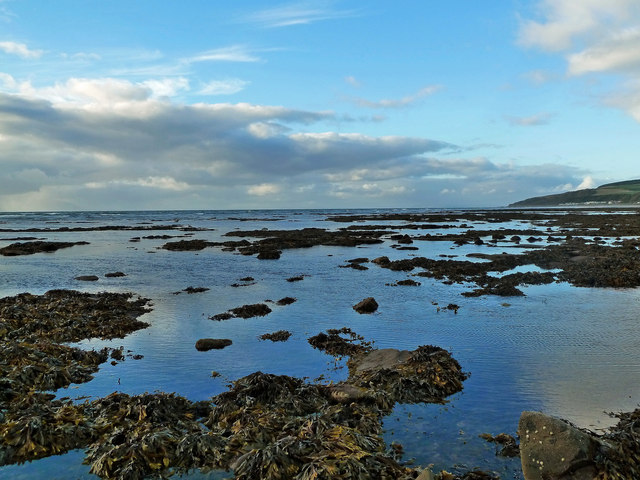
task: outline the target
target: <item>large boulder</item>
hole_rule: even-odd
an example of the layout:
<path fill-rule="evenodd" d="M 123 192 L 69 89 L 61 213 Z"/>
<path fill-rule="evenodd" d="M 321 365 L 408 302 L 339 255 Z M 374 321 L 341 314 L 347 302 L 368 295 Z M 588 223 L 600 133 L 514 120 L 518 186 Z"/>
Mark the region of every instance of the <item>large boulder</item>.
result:
<path fill-rule="evenodd" d="M 538 412 L 524 411 L 521 416 L 519 423 L 520 449 L 523 473 L 526 480 L 544 480 L 548 479 L 563 480 L 593 480 L 598 472 L 595 459 L 601 447 L 600 441 L 594 436 L 561 419 L 554 418 Z"/>

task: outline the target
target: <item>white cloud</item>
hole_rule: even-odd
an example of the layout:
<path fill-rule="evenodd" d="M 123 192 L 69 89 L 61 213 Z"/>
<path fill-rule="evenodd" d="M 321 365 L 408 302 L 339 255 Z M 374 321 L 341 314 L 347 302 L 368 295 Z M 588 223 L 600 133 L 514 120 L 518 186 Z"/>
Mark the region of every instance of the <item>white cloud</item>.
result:
<path fill-rule="evenodd" d="M 537 47 L 553 52 L 561 52 L 566 56 L 568 74 L 572 76 L 607 74 L 614 73 L 619 74 L 619 78 L 608 78 L 608 84 L 613 86 L 609 93 L 599 94 L 601 103 L 622 109 L 640 122 L 640 3 L 636 0 L 541 0 L 538 5 L 541 16 L 541 21 L 526 20 L 522 23 L 519 38 L 520 45 L 531 47 Z"/>
<path fill-rule="evenodd" d="M 112 180 L 104 182 L 86 182 L 85 187 L 92 189 L 102 189 L 117 186 L 130 186 L 165 190 L 182 191 L 187 190 L 191 187 L 185 182 L 177 181 L 171 177 L 163 176 L 165 177 L 150 177 L 138 179 L 130 179 Z"/>
<path fill-rule="evenodd" d="M 576 190 L 589 189 L 596 187 L 596 184 L 592 176 L 589 175 L 584 177 L 583 181 L 576 187 Z"/>
<path fill-rule="evenodd" d="M 188 64 L 202 62 L 256 62 L 260 61 L 260 58 L 254 55 L 246 46 L 240 45 L 232 45 L 234 46 L 225 47 L 209 50 L 183 60 L 183 62 Z"/>
<path fill-rule="evenodd" d="M 533 84 L 537 86 L 544 84 L 548 82 L 557 78 L 557 77 L 554 73 L 542 70 L 534 70 L 525 73 L 521 76 Z"/>
<path fill-rule="evenodd" d="M 399 108 L 408 106 L 415 103 L 419 100 L 423 98 L 431 95 L 442 89 L 442 86 L 438 85 L 431 85 L 423 88 L 414 94 L 403 97 L 399 99 L 384 99 L 376 101 L 373 101 L 358 97 L 349 99 L 351 102 L 359 106 L 369 108 Z"/>
<path fill-rule="evenodd" d="M 278 193 L 282 190 L 280 186 L 272 183 L 263 183 L 256 185 L 252 185 L 247 188 L 247 194 L 252 195 L 260 196 L 273 195 Z"/>
<path fill-rule="evenodd" d="M 237 93 L 243 90 L 250 82 L 239 79 L 228 79 L 226 80 L 219 80 L 211 81 L 204 85 L 199 92 L 202 95 L 229 95 Z"/>
<path fill-rule="evenodd" d="M 579 75 L 592 72 L 621 71 L 634 72 L 640 72 L 640 28 L 636 27 L 615 34 L 598 44 L 579 52 L 569 55 L 568 59 L 569 73 L 575 75 Z"/>
<path fill-rule="evenodd" d="M 22 58 L 29 59 L 36 59 L 42 56 L 44 52 L 43 50 L 32 50 L 28 48 L 26 44 L 8 41 L 3 41 L 5 42 L 0 42 L 0 50 L 8 54 L 16 55 Z"/>
<path fill-rule="evenodd" d="M 330 20 L 351 17 L 358 13 L 352 10 L 338 10 L 332 8 L 332 2 L 322 1 L 304 1 L 287 4 L 255 12 L 245 18 L 245 21 L 257 24 L 265 28 L 274 28 L 308 24 L 320 21 Z"/>
<path fill-rule="evenodd" d="M 507 115 L 506 119 L 510 125 L 517 126 L 537 126 L 544 125 L 548 124 L 552 116 L 552 114 L 545 112 L 534 114 L 534 115 L 522 117 L 508 116 Z"/>
<path fill-rule="evenodd" d="M 526 20 L 521 24 L 518 40 L 521 45 L 529 47 L 537 47 L 550 51 L 559 51 L 566 50 L 572 47 L 576 37 L 592 37 L 605 36 L 611 32 L 610 27 L 615 27 L 630 21 L 638 10 L 638 3 L 634 0 L 543 0 L 539 2 L 538 8 L 544 18 L 543 21 Z"/>
<path fill-rule="evenodd" d="M 176 95 L 180 90 L 189 90 L 189 80 L 183 77 L 179 77 L 177 78 L 167 78 L 159 80 L 148 80 L 144 81 L 140 84 L 150 89 L 154 97 L 171 97 Z"/>

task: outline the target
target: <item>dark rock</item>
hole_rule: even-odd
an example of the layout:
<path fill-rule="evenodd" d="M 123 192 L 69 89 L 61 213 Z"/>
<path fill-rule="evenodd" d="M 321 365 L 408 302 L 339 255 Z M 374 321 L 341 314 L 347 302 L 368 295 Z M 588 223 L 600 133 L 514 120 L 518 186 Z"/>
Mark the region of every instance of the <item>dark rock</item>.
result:
<path fill-rule="evenodd" d="M 183 291 L 189 294 L 200 293 L 210 290 L 206 287 L 194 287 L 190 286 L 183 290 Z"/>
<path fill-rule="evenodd" d="M 84 241 L 78 242 L 60 242 L 38 241 L 34 241 L 32 242 L 14 243 L 0 249 L 0 255 L 9 256 L 31 255 L 37 253 L 50 253 L 63 248 L 68 248 L 77 245 L 88 245 L 89 243 Z"/>
<path fill-rule="evenodd" d="M 282 306 L 289 305 L 295 302 L 296 302 L 296 298 L 292 297 L 284 297 L 276 302 L 277 304 Z"/>
<path fill-rule="evenodd" d="M 299 276 L 294 276 L 286 279 L 287 282 L 293 282 L 302 281 L 304 278 L 305 277 L 301 275 Z"/>
<path fill-rule="evenodd" d="M 204 338 L 198 340 L 195 345 L 195 348 L 199 351 L 207 351 L 213 349 L 222 349 L 232 344 L 232 341 L 229 339 L 220 339 Z"/>
<path fill-rule="evenodd" d="M 414 281 L 416 280 L 410 279 L 406 279 L 397 282 L 397 285 L 402 286 L 419 286 L 422 284 L 419 282 Z"/>
<path fill-rule="evenodd" d="M 496 455 L 507 457 L 515 457 L 520 455 L 519 445 L 517 444 L 517 440 L 512 436 L 505 433 L 501 433 L 495 436 L 485 433 L 478 436 L 489 442 L 495 443 L 501 447 L 499 449 L 496 453 Z"/>
<path fill-rule="evenodd" d="M 353 309 L 362 314 L 365 313 L 371 313 L 375 312 L 378 308 L 378 304 L 373 297 L 367 297 L 355 305 L 354 304 Z"/>
<path fill-rule="evenodd" d="M 259 252 L 257 256 L 258 259 L 265 260 L 276 260 L 280 258 L 281 254 L 282 253 L 278 250 L 264 250 Z"/>
<path fill-rule="evenodd" d="M 250 276 L 245 277 L 241 278 L 240 277 L 240 281 L 246 282 L 250 282 L 254 281 L 254 278 Z"/>
<path fill-rule="evenodd" d="M 79 276 L 75 277 L 75 280 L 84 281 L 98 281 L 99 279 L 99 277 L 94 275 L 86 275 L 84 276 Z"/>
<path fill-rule="evenodd" d="M 212 243 L 204 240 L 198 239 L 193 239 L 191 240 L 184 240 L 169 242 L 166 243 L 160 248 L 172 251 L 197 251 L 202 250 L 206 247 L 214 245 Z"/>
<path fill-rule="evenodd" d="M 268 314 L 272 311 L 267 305 L 262 303 L 263 304 L 249 304 L 234 308 L 227 312 L 208 317 L 213 320 L 225 320 L 236 317 L 245 319 L 257 316 L 264 316 Z"/>
<path fill-rule="evenodd" d="M 288 331 L 284 330 L 280 330 L 275 332 L 261 335 L 260 338 L 263 340 L 269 340 L 275 342 L 287 341 L 291 337 L 292 333 Z"/>
<path fill-rule="evenodd" d="M 520 418 L 518 431 L 521 443 L 520 448 L 523 472 L 526 480 L 543 480 L 547 479 L 570 480 L 593 480 L 597 475 L 596 459 L 601 445 L 599 441 L 592 435 L 574 426 L 568 422 L 537 412 L 524 411 Z"/>
<path fill-rule="evenodd" d="M 380 256 L 382 257 L 378 257 L 372 260 L 372 263 L 379 265 L 386 265 L 390 263 L 390 259 L 386 256 Z"/>
<path fill-rule="evenodd" d="M 105 277 L 109 278 L 122 277 L 126 276 L 126 274 L 122 272 L 113 272 L 105 274 Z"/>

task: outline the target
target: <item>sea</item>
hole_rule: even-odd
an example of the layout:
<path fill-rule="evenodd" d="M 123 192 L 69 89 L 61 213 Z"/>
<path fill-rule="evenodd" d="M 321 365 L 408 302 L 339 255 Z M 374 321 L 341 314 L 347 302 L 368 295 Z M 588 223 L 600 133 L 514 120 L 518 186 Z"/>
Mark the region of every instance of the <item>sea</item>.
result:
<path fill-rule="evenodd" d="M 609 413 L 636 409 L 640 400 L 640 290 L 578 288 L 563 283 L 523 287 L 524 297 L 486 296 L 471 298 L 460 295 L 472 285 L 452 284 L 369 265 L 365 272 L 343 267 L 350 258 L 388 256 L 391 260 L 419 256 L 437 259 L 442 255 L 457 255 L 459 260 L 469 260 L 468 253 L 497 253 L 495 247 L 472 245 L 457 246 L 449 242 L 414 241 L 415 251 L 397 251 L 388 237 L 380 244 L 356 247 L 326 246 L 285 250 L 279 260 L 262 260 L 213 247 L 198 251 L 176 252 L 159 248 L 169 240 L 132 237 L 185 234 L 178 230 L 93 230 L 89 231 L 0 232 L 0 248 L 14 242 L 14 237 L 33 236 L 51 241 L 90 242 L 50 253 L 0 258 L 0 298 L 26 292 L 39 295 L 51 289 L 73 289 L 85 292 L 131 292 L 150 299 L 153 310 L 140 318 L 151 325 L 120 340 L 87 340 L 74 344 L 87 349 L 121 346 L 144 358 L 102 365 L 92 381 L 56 391 L 56 395 L 79 400 L 99 398 L 116 391 L 134 395 L 146 392 L 175 392 L 192 400 L 206 400 L 228 389 L 230 382 L 257 371 L 336 383 L 349 375 L 345 363 L 311 347 L 306 339 L 330 328 L 349 327 L 379 348 L 414 349 L 421 345 L 436 345 L 449 350 L 469 375 L 462 391 L 448 398 L 445 404 L 398 405 L 383 422 L 385 443 L 398 442 L 404 446 L 404 460 L 414 465 L 452 471 L 477 468 L 498 473 L 503 478 L 522 479 L 519 460 L 496 456 L 496 447 L 478 436 L 483 433 L 515 435 L 522 410 L 543 411 L 599 433 L 616 422 Z M 224 234 L 236 230 L 323 228 L 333 230 L 350 225 L 329 220 L 330 216 L 436 212 L 440 210 L 265 210 L 0 213 L 0 230 L 90 228 L 111 225 L 141 227 L 164 225 L 204 228 L 188 238 L 216 241 L 239 240 Z M 81 450 L 24 464 L 0 467 L 0 479 L 93 479 Z M 264 317 L 215 321 L 208 318 L 238 306 L 288 297 L 298 300 L 288 306 L 271 305 L 273 312 Z M 234 344 L 222 350 L 196 351 L 195 341 L 206 338 L 230 338 Z M 374 297 L 380 308 L 372 315 L 357 314 L 351 307 L 365 297 Z M 293 334 L 287 342 L 262 341 L 260 335 L 286 329 Z M 233 478 L 232 472 L 192 473 L 184 478 Z M 375 220 L 358 225 L 392 223 L 396 232 L 416 235 L 416 230 L 402 230 L 403 222 Z M 209 288 L 204 293 L 175 294 L 190 286 Z M 416 287 L 392 286 L 409 277 L 422 283 Z M 463 227 L 429 231 L 432 235 L 467 230 Z M 82 275 L 98 275 L 96 283 L 74 279 Z M 106 272 L 124 271 L 125 277 L 106 278 Z M 451 303 L 459 305 L 457 312 L 440 308 Z M 513 227 L 513 223 L 492 224 L 490 228 Z M 303 281 L 287 282 L 292 276 L 303 276 Z M 254 277 L 254 282 L 240 282 L 243 277 Z M 519 221 L 518 229 L 531 226 Z"/>

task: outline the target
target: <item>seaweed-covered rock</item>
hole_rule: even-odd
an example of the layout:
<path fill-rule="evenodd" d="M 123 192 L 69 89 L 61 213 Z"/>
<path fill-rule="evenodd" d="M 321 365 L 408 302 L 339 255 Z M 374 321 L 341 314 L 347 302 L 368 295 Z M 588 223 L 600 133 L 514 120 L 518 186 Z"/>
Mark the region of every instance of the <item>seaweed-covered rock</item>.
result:
<path fill-rule="evenodd" d="M 43 338 L 53 342 L 73 342 L 89 338 L 99 338 L 103 339 L 122 338 L 127 334 L 139 329 L 146 328 L 149 324 L 135 318 L 149 311 L 147 307 L 149 299 L 139 298 L 131 301 L 133 295 L 129 293 L 109 293 L 105 292 L 96 294 L 83 293 L 72 290 L 51 290 L 42 295 L 34 295 L 26 293 L 0 299 L 0 316 L 7 329 L 4 335 L 6 339 L 21 339 L 33 341 Z"/>
<path fill-rule="evenodd" d="M 75 242 L 62 242 L 40 241 L 34 241 L 32 242 L 14 243 L 0 249 L 0 255 L 9 256 L 31 255 L 37 253 L 50 253 L 63 248 L 68 248 L 77 245 L 88 245 L 89 243 L 85 241 Z"/>
<path fill-rule="evenodd" d="M 291 337 L 292 333 L 288 331 L 284 330 L 280 330 L 272 333 L 267 333 L 260 336 L 261 340 L 269 340 L 273 342 L 278 342 L 287 341 Z"/>
<path fill-rule="evenodd" d="M 208 318 L 215 320 L 225 320 L 236 317 L 246 319 L 258 316 L 265 316 L 272 311 L 270 307 L 263 303 L 258 304 L 249 304 L 234 308 L 225 313 L 217 314 Z"/>
<path fill-rule="evenodd" d="M 351 357 L 348 363 L 350 373 L 347 383 L 378 391 L 384 391 L 390 395 L 390 407 L 396 402 L 403 403 L 441 402 L 445 397 L 462 390 L 462 383 L 467 377 L 456 360 L 452 357 L 450 353 L 436 346 L 427 345 L 410 352 L 391 349 L 374 350 L 364 354 Z"/>
<path fill-rule="evenodd" d="M 329 329 L 326 334 L 322 332 L 308 339 L 308 342 L 312 347 L 334 356 L 348 356 L 368 352 L 372 350 L 372 342 L 368 342 L 361 336 L 347 327 L 343 327 L 340 329 Z"/>

